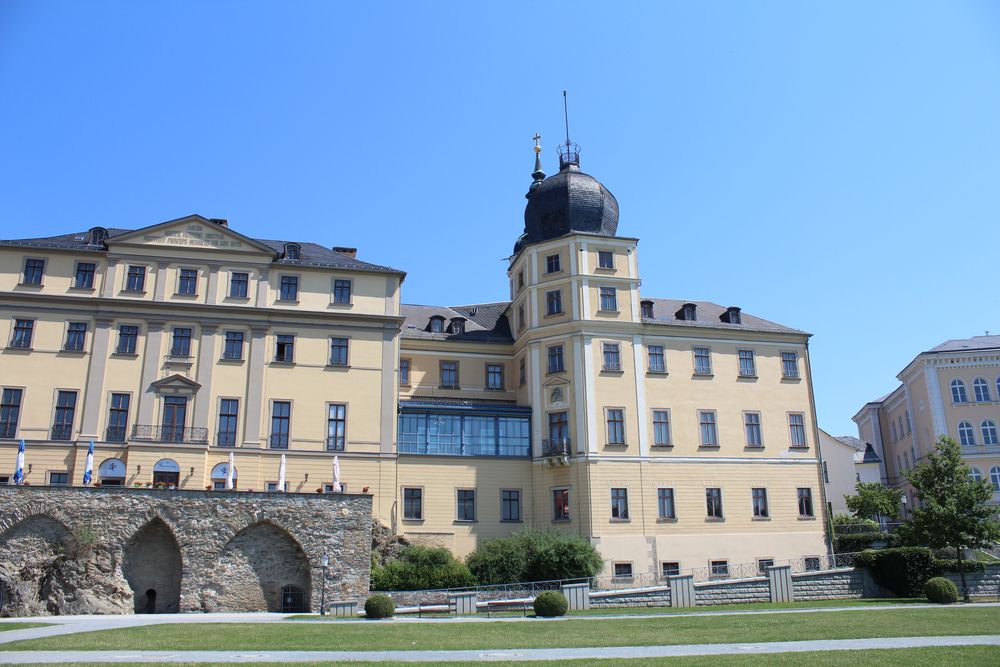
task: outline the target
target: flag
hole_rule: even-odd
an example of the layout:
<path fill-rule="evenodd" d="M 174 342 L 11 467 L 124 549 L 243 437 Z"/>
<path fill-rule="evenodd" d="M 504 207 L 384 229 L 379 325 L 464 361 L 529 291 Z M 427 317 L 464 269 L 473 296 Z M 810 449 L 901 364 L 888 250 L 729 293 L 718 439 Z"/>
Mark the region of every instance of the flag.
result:
<path fill-rule="evenodd" d="M 338 493 L 342 492 L 341 478 L 341 474 L 339 462 L 339 457 L 335 455 L 333 465 L 333 475 L 334 479 L 332 487 L 333 488 L 333 492 Z"/>
<path fill-rule="evenodd" d="M 14 484 L 19 485 L 23 484 L 24 480 L 24 466 L 25 444 L 23 438 L 20 442 L 16 459 L 14 475 L 12 480 Z"/>
<path fill-rule="evenodd" d="M 234 487 L 234 478 L 235 474 L 234 461 L 234 456 L 233 452 L 229 452 L 229 460 L 227 468 L 225 490 L 232 490 Z"/>
<path fill-rule="evenodd" d="M 83 485 L 86 486 L 92 482 L 93 470 L 94 446 L 93 441 L 90 441 L 88 451 L 86 458 L 83 480 Z"/>
<path fill-rule="evenodd" d="M 285 488 L 286 466 L 286 458 L 285 454 L 281 454 L 278 474 L 277 491 L 284 492 Z"/>

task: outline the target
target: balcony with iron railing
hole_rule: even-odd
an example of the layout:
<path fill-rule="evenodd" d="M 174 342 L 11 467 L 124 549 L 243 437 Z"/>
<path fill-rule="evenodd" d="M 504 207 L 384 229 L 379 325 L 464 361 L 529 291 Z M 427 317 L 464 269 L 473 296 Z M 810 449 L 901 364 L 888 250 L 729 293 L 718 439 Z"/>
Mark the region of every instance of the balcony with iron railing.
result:
<path fill-rule="evenodd" d="M 562 438 L 548 439 L 542 441 L 542 456 L 546 458 L 551 457 L 567 457 L 572 454 L 570 440 L 567 436 Z"/>
<path fill-rule="evenodd" d="M 131 439 L 136 441 L 173 443 L 178 444 L 208 444 L 208 429 L 199 427 L 189 427 L 135 424 L 133 428 Z"/>

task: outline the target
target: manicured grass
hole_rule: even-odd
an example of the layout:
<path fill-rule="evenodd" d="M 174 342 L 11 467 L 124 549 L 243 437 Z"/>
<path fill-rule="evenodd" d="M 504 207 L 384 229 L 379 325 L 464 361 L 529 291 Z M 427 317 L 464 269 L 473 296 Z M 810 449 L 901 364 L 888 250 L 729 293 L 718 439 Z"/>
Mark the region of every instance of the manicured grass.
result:
<path fill-rule="evenodd" d="M 375 647 L 385 650 L 505 649 L 602 646 L 626 646 L 892 637 L 996 634 L 1000 625 L 1000 607 L 966 607 L 884 610 L 857 610 L 800 614 L 752 614 L 721 617 L 703 616 L 681 616 L 666 618 L 591 619 L 581 618 L 548 621 L 535 619 L 490 622 L 435 623 L 405 623 L 374 621 L 363 623 L 165 624 L 69 635 L 1 644 L 0 650 L 367 650 Z"/>
<path fill-rule="evenodd" d="M 624 660 L 588 660 L 588 665 L 600 667 L 800 667 L 804 665 L 819 667 L 893 667 L 904 664 L 908 667 L 937 667 L 941 665 L 960 665 L 964 667 L 993 667 L 1000 662 L 1000 650 L 996 647 L 936 647 L 932 648 L 810 652 L 789 654 L 751 655 L 730 655 Z M 386 667 L 390 666 L 409 667 L 458 667 L 462 665 L 478 665 L 483 663 L 436 662 L 402 663 L 341 662 L 338 667 Z M 532 661 L 528 662 L 489 662 L 492 667 L 574 667 L 581 663 L 573 661 Z M 178 667 L 279 667 L 279 663 L 165 663 Z M 330 663 L 287 663 L 299 667 L 330 667 Z M 97 667 L 97 663 L 63 663 L 60 667 Z M 142 667 L 150 663 L 116 663 L 122 667 Z"/>
<path fill-rule="evenodd" d="M 25 629 L 37 627 L 44 627 L 52 624 L 33 622 L 12 622 L 8 623 L 0 623 L 0 632 Z"/>

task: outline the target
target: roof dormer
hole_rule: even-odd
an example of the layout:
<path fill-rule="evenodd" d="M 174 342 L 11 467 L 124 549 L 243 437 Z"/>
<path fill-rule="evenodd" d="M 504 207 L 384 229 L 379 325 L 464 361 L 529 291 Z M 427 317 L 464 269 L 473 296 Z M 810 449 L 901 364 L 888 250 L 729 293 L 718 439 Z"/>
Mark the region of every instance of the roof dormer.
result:
<path fill-rule="evenodd" d="M 451 318 L 448 329 L 448 333 L 453 334 L 461 334 L 465 332 L 466 318 L 460 317 Z"/>
<path fill-rule="evenodd" d="M 444 333 L 444 317 L 440 315 L 432 315 L 429 319 L 427 330 L 432 333 Z"/>
<path fill-rule="evenodd" d="M 654 305 L 653 301 L 649 300 L 643 300 L 640 302 L 641 312 L 641 317 L 646 318 L 654 318 Z"/>
<path fill-rule="evenodd" d="M 284 259 L 293 260 L 299 260 L 301 257 L 301 245 L 296 243 L 286 243 L 284 246 Z"/>
<path fill-rule="evenodd" d="M 720 316 L 720 320 L 723 322 L 733 324 L 742 324 L 741 315 L 741 310 L 739 307 L 729 306 Z"/>
<path fill-rule="evenodd" d="M 676 320 L 689 321 L 697 321 L 697 306 L 693 303 L 684 303 L 681 307 L 675 314 Z"/>
<path fill-rule="evenodd" d="M 89 230 L 89 239 L 88 244 L 92 246 L 103 246 L 109 235 L 108 230 L 102 227 L 94 227 Z"/>

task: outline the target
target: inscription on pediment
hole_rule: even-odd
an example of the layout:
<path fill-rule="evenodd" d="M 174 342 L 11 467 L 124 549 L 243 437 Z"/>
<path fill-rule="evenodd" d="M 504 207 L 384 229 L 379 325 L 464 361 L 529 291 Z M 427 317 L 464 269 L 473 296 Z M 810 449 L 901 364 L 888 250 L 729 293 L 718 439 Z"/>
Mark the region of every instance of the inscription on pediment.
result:
<path fill-rule="evenodd" d="M 143 242 L 162 245 L 226 249 L 242 249 L 245 244 L 239 240 L 223 232 L 221 228 L 215 225 L 208 226 L 190 222 L 182 227 L 177 227 L 144 234 L 142 238 Z"/>

